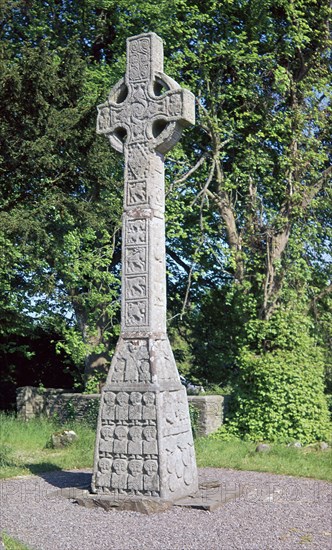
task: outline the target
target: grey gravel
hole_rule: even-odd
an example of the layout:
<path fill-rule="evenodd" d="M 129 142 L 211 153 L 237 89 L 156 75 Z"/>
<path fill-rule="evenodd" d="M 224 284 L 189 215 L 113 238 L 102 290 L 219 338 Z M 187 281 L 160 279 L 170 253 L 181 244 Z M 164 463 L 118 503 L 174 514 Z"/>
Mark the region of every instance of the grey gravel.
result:
<path fill-rule="evenodd" d="M 133 512 L 106 512 L 101 509 L 86 509 L 61 496 L 49 496 L 58 488 L 87 486 L 90 482 L 92 472 L 86 471 L 49 472 L 39 476 L 22 477 L 0 482 L 1 518 L 0 529 L 17 538 L 34 550 L 222 550 L 260 550 L 306 548 L 323 550 L 332 548 L 332 485 L 323 481 L 253 472 L 243 472 L 221 469 L 204 469 L 199 471 L 201 479 L 219 480 L 228 494 L 242 487 L 242 496 L 226 503 L 218 510 L 212 513 L 191 509 L 174 508 L 165 512 L 148 516 Z"/>

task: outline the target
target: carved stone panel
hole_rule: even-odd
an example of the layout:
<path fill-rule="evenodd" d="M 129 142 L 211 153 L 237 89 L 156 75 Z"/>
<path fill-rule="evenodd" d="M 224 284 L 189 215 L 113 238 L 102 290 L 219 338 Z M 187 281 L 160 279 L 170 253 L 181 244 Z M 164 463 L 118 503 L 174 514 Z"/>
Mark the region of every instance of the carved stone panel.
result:
<path fill-rule="evenodd" d="M 143 428 L 139 425 L 135 425 L 129 428 L 129 438 L 130 438 L 128 442 L 128 454 L 134 456 L 141 457 L 143 450 L 142 430 Z"/>
<path fill-rule="evenodd" d="M 160 340 L 158 339 L 153 342 L 151 358 L 151 362 L 153 363 L 153 369 L 157 376 L 159 380 L 164 380 L 177 379 L 178 375 L 174 358 L 168 339 Z"/>
<path fill-rule="evenodd" d="M 167 476 L 167 483 L 170 493 L 175 493 L 177 492 L 179 485 L 191 486 L 195 481 L 195 459 L 193 443 L 191 433 L 180 434 L 167 437 L 164 443 L 166 452 Z"/>
<path fill-rule="evenodd" d="M 144 489 L 147 495 L 158 496 L 159 494 L 160 485 L 158 471 L 158 464 L 157 460 L 146 460 L 144 463 Z"/>
<path fill-rule="evenodd" d="M 98 462 L 98 471 L 97 471 L 95 484 L 99 492 L 105 492 L 103 491 L 108 490 L 111 484 L 112 466 L 112 460 L 105 458 L 101 458 Z"/>
<path fill-rule="evenodd" d="M 129 275 L 134 274 L 138 274 L 143 273 L 147 271 L 147 251 L 146 247 L 142 246 L 138 246 L 134 247 L 128 247 L 126 250 L 125 273 Z"/>
<path fill-rule="evenodd" d="M 147 219 L 127 219 L 126 226 L 126 244 L 131 245 L 139 245 L 147 243 Z"/>
<path fill-rule="evenodd" d="M 103 419 L 108 420 L 114 421 L 115 419 L 115 404 L 116 394 L 112 392 L 105 392 L 104 395 L 104 402 L 102 408 Z"/>
<path fill-rule="evenodd" d="M 127 166 L 128 172 L 127 174 L 128 180 L 145 180 L 148 176 L 149 165 L 150 157 L 149 152 L 147 148 L 144 144 L 139 143 L 137 144 L 128 146 L 128 157 Z"/>
<path fill-rule="evenodd" d="M 128 62 L 128 77 L 130 81 L 148 80 L 150 76 L 149 72 L 150 62 L 150 40 L 147 38 L 142 38 L 129 43 Z"/>
<path fill-rule="evenodd" d="M 163 435 L 165 436 L 190 431 L 190 428 L 188 412 L 188 406 L 185 389 L 174 391 L 166 391 L 163 395 L 163 414 L 164 422 Z"/>
<path fill-rule="evenodd" d="M 150 365 L 147 339 L 131 339 L 124 341 L 112 363 L 110 379 L 110 382 L 138 382 L 140 381 L 149 382 L 151 378 L 150 369 Z M 129 411 L 137 404 L 129 403 Z M 134 399 L 132 395 L 130 399 Z"/>
<path fill-rule="evenodd" d="M 125 317 L 125 325 L 128 327 L 133 327 L 148 326 L 148 313 L 147 300 L 141 300 L 139 301 L 131 302 L 127 302 L 125 308 L 126 306 Z"/>
<path fill-rule="evenodd" d="M 127 191 L 127 205 L 132 206 L 143 205 L 147 203 L 147 184 L 146 179 L 142 181 L 132 181 L 128 182 Z"/>
<path fill-rule="evenodd" d="M 126 298 L 131 299 L 137 299 L 141 298 L 146 297 L 147 293 L 147 277 L 145 276 L 129 277 L 126 280 Z"/>
<path fill-rule="evenodd" d="M 94 475 L 94 485 L 97 493 L 159 495 L 159 489 L 160 485 L 158 459 L 159 455 L 156 404 L 156 397 L 154 392 L 127 391 L 112 391 L 107 390 L 103 393 L 99 442 L 98 451 L 97 470 Z M 147 341 L 143 340 L 126 341 L 126 349 L 129 353 L 129 348 L 134 352 L 136 359 L 146 357 Z M 108 410 L 111 405 L 112 414 Z"/>

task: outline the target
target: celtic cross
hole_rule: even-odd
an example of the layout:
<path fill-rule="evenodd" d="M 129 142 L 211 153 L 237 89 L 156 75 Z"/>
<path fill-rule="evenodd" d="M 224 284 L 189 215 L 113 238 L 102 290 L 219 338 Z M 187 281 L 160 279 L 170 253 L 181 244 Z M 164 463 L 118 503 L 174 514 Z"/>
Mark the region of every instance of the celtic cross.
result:
<path fill-rule="evenodd" d="M 108 101 L 98 107 L 97 132 L 108 137 L 113 148 L 125 154 L 125 182 L 122 242 L 122 303 L 121 333 L 102 392 L 96 439 L 92 491 L 103 498 L 114 494 L 117 499 L 152 497 L 174 500 L 194 493 L 199 488 L 186 390 L 181 383 L 166 331 L 166 291 L 164 193 L 164 154 L 172 148 L 179 139 L 183 128 L 194 122 L 194 96 L 163 73 L 163 49 L 161 40 L 154 32 L 129 38 L 127 42 L 127 68 L 125 77 L 111 90 Z"/>
<path fill-rule="evenodd" d="M 111 91 L 107 103 L 98 106 L 97 132 L 108 137 L 113 148 L 125 155 L 125 189 L 123 227 L 122 325 L 122 333 L 145 330 L 158 333 L 166 331 L 166 310 L 164 234 L 164 161 L 163 154 L 170 150 L 180 138 L 183 128 L 194 123 L 194 96 L 187 90 L 181 89 L 175 81 L 163 73 L 163 48 L 162 41 L 154 32 L 129 38 L 127 42 L 127 69 L 125 77 L 116 84 Z"/>

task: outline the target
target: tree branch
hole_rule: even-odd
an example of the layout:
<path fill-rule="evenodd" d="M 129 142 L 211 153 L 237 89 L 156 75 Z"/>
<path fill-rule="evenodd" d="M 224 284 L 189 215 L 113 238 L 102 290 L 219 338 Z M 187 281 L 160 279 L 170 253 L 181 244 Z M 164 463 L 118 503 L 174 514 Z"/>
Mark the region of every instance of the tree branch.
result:
<path fill-rule="evenodd" d="M 303 198 L 301 206 L 302 206 L 302 209 L 306 209 L 310 204 L 311 202 L 325 185 L 332 174 L 332 165 L 331 165 L 323 172 L 321 177 L 320 178 L 316 183 L 307 193 Z"/>
<path fill-rule="evenodd" d="M 194 167 L 193 167 L 183 176 L 177 180 L 175 180 L 174 185 L 180 184 L 181 183 L 185 181 L 201 166 L 209 155 L 206 153 L 204 153 L 197 163 L 196 163 Z"/>

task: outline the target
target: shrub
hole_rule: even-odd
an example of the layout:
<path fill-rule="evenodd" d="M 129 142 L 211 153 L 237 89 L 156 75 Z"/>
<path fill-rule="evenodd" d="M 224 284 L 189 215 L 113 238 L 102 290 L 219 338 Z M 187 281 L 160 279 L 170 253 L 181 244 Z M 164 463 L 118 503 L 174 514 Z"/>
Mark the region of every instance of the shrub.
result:
<path fill-rule="evenodd" d="M 297 440 L 303 443 L 327 439 L 329 435 L 329 417 L 326 399 L 324 392 L 324 368 L 321 351 L 310 335 L 308 321 L 294 312 L 284 313 L 280 321 L 281 313 L 271 321 L 256 322 L 256 333 L 255 352 L 248 345 L 242 346 L 238 357 L 239 377 L 234 399 L 234 410 L 227 431 L 255 441 L 286 441 Z"/>

